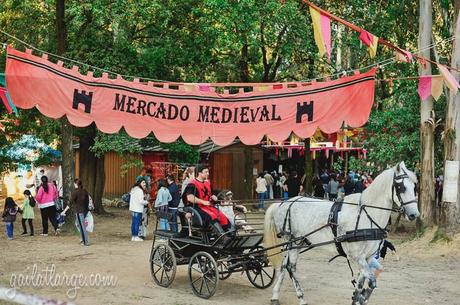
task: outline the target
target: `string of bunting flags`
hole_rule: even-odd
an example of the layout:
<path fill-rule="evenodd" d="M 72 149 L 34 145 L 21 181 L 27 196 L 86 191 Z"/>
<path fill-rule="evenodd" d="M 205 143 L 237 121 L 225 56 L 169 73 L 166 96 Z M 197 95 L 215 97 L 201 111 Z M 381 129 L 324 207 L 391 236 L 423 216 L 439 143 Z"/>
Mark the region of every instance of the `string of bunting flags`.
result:
<path fill-rule="evenodd" d="M 355 25 L 336 16 L 325 10 L 320 8 L 307 0 L 303 0 L 309 7 L 313 25 L 315 41 L 318 47 L 320 56 L 324 56 L 326 54 L 329 61 L 331 56 L 331 19 L 336 21 L 359 33 L 359 40 L 367 46 L 370 57 L 373 58 L 376 56 L 378 45 L 380 43 L 390 48 L 395 50 L 395 60 L 401 62 L 412 63 L 414 58 L 418 60 L 420 64 L 426 67 L 428 61 L 436 65 L 441 75 L 432 75 L 416 77 L 419 81 L 418 92 L 422 100 L 426 100 L 430 95 L 437 101 L 442 93 L 442 87 L 443 83 L 456 95 L 460 86 L 456 79 L 449 70 L 459 72 L 459 70 L 428 59 L 424 57 L 403 49 Z M 283 5 L 286 2 L 282 1 Z"/>

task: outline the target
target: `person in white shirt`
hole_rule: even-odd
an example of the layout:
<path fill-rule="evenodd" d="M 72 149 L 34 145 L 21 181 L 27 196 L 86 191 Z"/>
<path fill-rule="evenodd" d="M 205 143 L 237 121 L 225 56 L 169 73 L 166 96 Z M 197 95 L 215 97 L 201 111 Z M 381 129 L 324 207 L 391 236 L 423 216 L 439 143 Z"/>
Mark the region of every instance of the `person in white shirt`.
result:
<path fill-rule="evenodd" d="M 139 232 L 139 226 L 142 218 L 142 214 L 144 209 L 144 206 L 148 204 L 148 202 L 145 198 L 146 181 L 142 179 L 135 184 L 131 190 L 130 195 L 129 209 L 132 213 L 132 223 L 131 227 L 132 241 L 143 241 L 143 239 L 138 236 Z"/>
<path fill-rule="evenodd" d="M 260 211 L 263 211 L 264 209 L 264 202 L 265 196 L 267 192 L 267 182 L 265 178 L 264 177 L 263 173 L 260 173 L 258 178 L 256 180 L 256 192 L 258 193 L 259 203 L 258 207 Z"/>
<path fill-rule="evenodd" d="M 273 189 L 274 179 L 271 174 L 267 171 L 265 171 L 264 174 L 264 178 L 266 179 L 267 183 L 267 193 L 266 198 L 269 199 L 274 199 L 273 193 Z"/>

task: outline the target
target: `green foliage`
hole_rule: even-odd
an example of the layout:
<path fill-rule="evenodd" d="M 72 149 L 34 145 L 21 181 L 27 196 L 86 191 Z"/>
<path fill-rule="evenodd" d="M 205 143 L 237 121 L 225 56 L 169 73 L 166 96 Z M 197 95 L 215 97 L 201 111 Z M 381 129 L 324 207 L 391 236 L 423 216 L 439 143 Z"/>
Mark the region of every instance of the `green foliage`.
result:
<path fill-rule="evenodd" d="M 183 163 L 190 164 L 197 164 L 199 161 L 199 152 L 191 146 L 187 144 L 181 140 L 171 143 L 165 143 L 159 144 L 164 148 L 169 149 L 169 154 L 168 156 L 171 162 Z"/>
<path fill-rule="evenodd" d="M 89 149 L 98 157 L 100 157 L 107 153 L 112 151 L 122 155 L 123 154 L 142 154 L 142 147 L 140 146 L 139 139 L 135 139 L 128 136 L 124 130 L 120 132 L 115 134 L 106 134 L 99 132 L 96 137 L 94 145 Z"/>
<path fill-rule="evenodd" d="M 287 0 L 284 5 L 278 0 L 140 0 L 136 1 L 126 0 L 68 0 L 66 6 L 67 46 L 65 56 L 122 74 L 176 81 L 203 82 L 277 81 L 302 80 L 366 66 L 394 56 L 393 51 L 379 45 L 377 59 L 370 59 L 364 46 L 357 40 L 358 34 L 333 23 L 333 50 L 331 63 L 317 55 L 308 7 L 297 0 Z M 366 129 L 368 134 L 365 142 L 370 162 L 376 171 L 404 159 L 410 168 L 416 167 L 419 159 L 419 105 L 416 81 L 395 81 L 393 87 L 386 82 L 376 82 L 376 102 Z M 388 0 L 384 2 L 367 0 L 333 1 L 317 0 L 316 4 L 353 23 L 408 50 L 417 50 L 418 20 L 417 1 Z M 5 0 L 0 2 L 0 28 L 46 51 L 56 52 L 55 20 L 55 0 Z M 36 110 L 20 111 L 20 125 L 8 128 L 8 137 L 0 133 L 0 146 L 11 144 L 20 134 L 33 134 L 48 144 L 58 138 L 59 123 L 42 117 Z M 121 153 L 138 153 L 141 146 L 139 140 L 129 138 L 123 131 L 115 135 L 98 135 L 92 150 L 99 155 L 111 150 Z M 433 35 L 436 42 L 449 37 L 453 22 L 453 1 L 442 0 L 434 3 Z M 195 163 L 198 154 L 189 145 L 180 142 L 161 145 L 170 150 L 173 161 Z M 378 71 L 378 78 L 390 78 L 418 75 L 417 65 L 393 64 Z M 440 46 L 437 50 L 442 62 L 450 62 L 451 43 Z M 440 138 L 440 129 L 436 129 L 436 167 L 441 168 L 442 145 Z M 440 119 L 444 115 L 445 99 L 435 103 L 435 112 Z M 16 47 L 23 48 L 20 43 L 15 42 L 0 34 L 1 41 L 7 41 Z M 5 52 L 0 52 L 0 70 L 4 69 Z M 90 68 L 81 64 L 80 71 L 85 72 Z M 363 166 L 354 160 L 349 160 L 353 166 Z M 12 118 L 1 112 L 1 118 Z M 95 75 L 100 75 L 102 71 L 95 71 Z"/>
<path fill-rule="evenodd" d="M 430 243 L 435 243 L 440 241 L 447 242 L 451 242 L 452 240 L 452 238 L 448 236 L 444 229 L 440 228 L 438 228 L 435 232 L 433 237 Z"/>

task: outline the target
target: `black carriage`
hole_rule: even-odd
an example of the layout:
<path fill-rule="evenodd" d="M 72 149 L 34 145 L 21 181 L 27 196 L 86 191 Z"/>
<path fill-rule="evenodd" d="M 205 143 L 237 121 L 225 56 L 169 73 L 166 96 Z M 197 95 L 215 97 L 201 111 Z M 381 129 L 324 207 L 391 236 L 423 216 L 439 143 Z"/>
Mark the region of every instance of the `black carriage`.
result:
<path fill-rule="evenodd" d="M 203 226 L 203 222 L 198 212 L 191 207 L 187 207 L 178 212 L 183 214 L 192 213 L 191 221 L 185 221 L 185 217 L 181 217 L 182 229 L 179 233 L 163 230 L 158 230 L 158 219 L 154 236 L 150 258 L 151 275 L 156 284 L 163 287 L 169 287 L 174 280 L 177 266 L 188 265 L 188 275 L 191 287 L 195 295 L 207 299 L 213 296 L 217 289 L 219 280 L 224 280 L 230 277 L 232 273 L 245 272 L 251 284 L 257 288 L 264 289 L 270 286 L 274 280 L 275 272 L 267 257 L 266 251 L 262 248 L 263 233 L 247 233 L 237 226 L 234 230 L 218 236 L 208 227 Z"/>

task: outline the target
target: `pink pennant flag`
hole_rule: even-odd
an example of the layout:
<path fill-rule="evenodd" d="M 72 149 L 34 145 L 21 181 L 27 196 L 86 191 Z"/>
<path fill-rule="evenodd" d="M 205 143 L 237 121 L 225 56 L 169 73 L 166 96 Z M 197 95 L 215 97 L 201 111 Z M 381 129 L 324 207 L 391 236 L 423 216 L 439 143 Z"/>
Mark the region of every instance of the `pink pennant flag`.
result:
<path fill-rule="evenodd" d="M 206 92 L 211 92 L 211 86 L 207 84 L 200 84 L 198 85 L 199 91 Z"/>
<path fill-rule="evenodd" d="M 363 29 L 360 33 L 359 39 L 366 45 L 368 46 L 369 53 L 371 57 L 372 58 L 376 56 L 377 49 L 378 43 L 378 37 L 364 30 Z"/>
<path fill-rule="evenodd" d="M 409 63 L 412 62 L 413 58 L 413 56 L 411 52 L 404 50 L 400 50 L 403 52 L 398 51 L 394 52 L 396 53 L 396 60 L 400 62 L 405 62 Z"/>
<path fill-rule="evenodd" d="M 427 75 L 425 76 L 421 76 L 419 82 L 418 92 L 420 97 L 422 101 L 426 100 L 430 95 L 437 101 L 440 97 L 442 94 L 442 90 L 443 80 L 442 76 L 438 75 Z"/>
<path fill-rule="evenodd" d="M 431 94 L 431 86 L 432 76 L 430 75 L 426 76 L 421 76 L 419 80 L 418 93 L 422 101 L 426 100 Z"/>
<path fill-rule="evenodd" d="M 451 90 L 456 94 L 458 92 L 458 88 L 460 88 L 460 86 L 458 82 L 455 78 L 445 66 L 440 64 L 437 64 L 439 70 L 444 78 L 444 80 L 446 84 L 449 88 Z"/>

